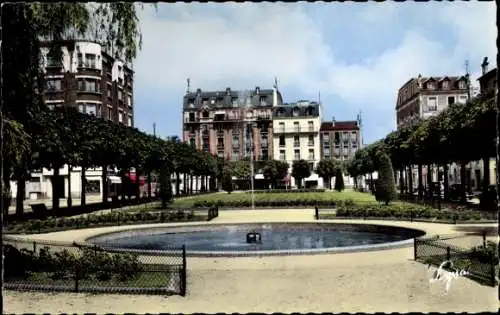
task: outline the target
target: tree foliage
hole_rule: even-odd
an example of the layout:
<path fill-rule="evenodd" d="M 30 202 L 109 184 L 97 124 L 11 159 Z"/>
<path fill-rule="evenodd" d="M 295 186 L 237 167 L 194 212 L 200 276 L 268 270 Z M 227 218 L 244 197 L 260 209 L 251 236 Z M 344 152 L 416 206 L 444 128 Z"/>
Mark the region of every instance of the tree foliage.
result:
<path fill-rule="evenodd" d="M 376 187 L 375 196 L 377 201 L 384 202 L 387 206 L 396 196 L 395 186 L 394 179 L 394 175 L 391 161 L 387 154 L 380 150 L 377 155 L 378 155 L 379 165 L 378 174 L 378 178 L 376 182 Z"/>
<path fill-rule="evenodd" d="M 345 187 L 344 186 L 343 173 L 341 168 L 339 167 L 338 167 L 335 172 L 335 187 L 333 188 L 339 192 L 343 191 Z"/>
<path fill-rule="evenodd" d="M 263 169 L 263 172 L 264 178 L 268 180 L 273 188 L 275 188 L 277 184 L 278 181 L 283 179 L 287 176 L 289 167 L 288 163 L 283 161 L 276 160 L 272 160 L 267 162 Z"/>
<path fill-rule="evenodd" d="M 311 174 L 311 170 L 307 161 L 305 160 L 298 160 L 293 162 L 292 167 L 292 171 L 291 175 L 295 178 L 297 186 L 301 188 L 303 183 L 302 182 L 303 179 L 309 177 Z"/>
<path fill-rule="evenodd" d="M 316 168 L 316 173 L 317 173 L 319 177 L 321 177 L 328 188 L 331 188 L 331 179 L 335 176 L 336 172 L 336 171 L 339 167 L 339 164 L 334 160 L 329 159 L 327 160 L 321 160 L 318 164 Z"/>

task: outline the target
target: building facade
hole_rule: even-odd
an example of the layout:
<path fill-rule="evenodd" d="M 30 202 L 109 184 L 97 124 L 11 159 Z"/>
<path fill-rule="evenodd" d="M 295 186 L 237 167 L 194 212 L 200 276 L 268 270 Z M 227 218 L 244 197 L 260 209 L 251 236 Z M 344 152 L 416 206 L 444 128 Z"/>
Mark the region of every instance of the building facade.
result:
<path fill-rule="evenodd" d="M 299 101 L 294 103 L 281 105 L 273 107 L 273 159 L 289 162 L 290 168 L 290 173 L 293 162 L 300 159 L 308 161 L 311 169 L 313 171 L 320 159 L 320 145 L 319 132 L 321 124 L 321 108 L 319 103 L 307 101 Z M 306 187 L 323 186 L 314 172 L 310 177 L 305 179 Z M 291 186 L 295 186 L 295 180 L 291 177 Z"/>
<path fill-rule="evenodd" d="M 123 62 L 115 59 L 106 53 L 100 44 L 86 41 L 61 41 L 62 60 L 50 55 L 48 43 L 43 43 L 41 50 L 43 61 L 42 70 L 44 74 L 45 84 L 43 92 L 44 102 L 51 108 L 58 106 L 75 106 L 82 112 L 129 126 L 133 126 L 134 117 L 133 94 L 133 70 Z"/>
<path fill-rule="evenodd" d="M 424 77 L 420 75 L 416 78 L 412 78 L 408 81 L 399 89 L 397 97 L 396 109 L 397 129 L 403 127 L 419 118 L 427 118 L 437 114 L 452 104 L 457 103 L 466 103 L 470 93 L 469 91 L 468 78 L 465 76 Z"/>
<path fill-rule="evenodd" d="M 323 122 L 320 129 L 321 155 L 321 159 L 334 159 L 342 161 L 346 161 L 354 157 L 355 152 L 361 147 L 362 142 L 360 128 L 360 121 L 337 121 L 333 120 L 328 122 Z"/>
<path fill-rule="evenodd" d="M 44 76 L 43 99 L 49 109 L 58 106 L 76 106 L 80 112 L 129 126 L 134 126 L 133 78 L 134 74 L 132 68 L 123 62 L 112 57 L 104 51 L 104 47 L 97 43 L 87 41 L 69 40 L 60 42 L 62 58 L 56 58 L 50 54 L 48 41 L 41 44 L 41 53 L 42 61 L 41 70 Z M 43 169 L 32 172 L 31 178 L 26 184 L 26 193 L 25 197 L 34 200 L 42 198 L 52 198 L 52 184 L 53 170 Z M 64 180 L 60 187 L 59 195 L 64 198 L 70 195 L 78 199 L 81 195 L 81 168 L 75 165 L 70 173 L 65 165 L 59 171 Z M 102 180 L 102 170 L 98 168 L 86 169 L 86 178 L 88 182 L 86 189 L 90 201 L 101 198 L 104 187 Z M 13 181 L 11 187 L 13 198 L 17 193 L 17 183 Z M 113 172 L 110 170 L 109 174 L 114 181 L 118 180 L 112 176 Z M 71 193 L 68 189 L 68 181 L 71 181 Z"/>
<path fill-rule="evenodd" d="M 203 91 L 199 89 L 195 92 L 189 92 L 184 96 L 183 113 L 183 140 L 199 149 L 235 162 L 253 155 L 253 160 L 269 160 L 273 158 L 273 141 L 273 123 L 272 119 L 273 111 L 273 106 L 280 106 L 283 101 L 281 95 L 276 86 L 271 89 L 261 89 L 257 87 L 252 91 L 232 91 L 229 87 L 224 91 Z"/>

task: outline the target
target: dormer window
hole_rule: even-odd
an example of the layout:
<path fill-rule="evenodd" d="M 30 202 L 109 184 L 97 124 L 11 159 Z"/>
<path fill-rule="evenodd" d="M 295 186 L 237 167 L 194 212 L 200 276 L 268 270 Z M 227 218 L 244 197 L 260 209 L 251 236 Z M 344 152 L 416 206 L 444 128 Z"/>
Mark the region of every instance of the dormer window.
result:
<path fill-rule="evenodd" d="M 432 90 L 436 89 L 435 88 L 435 86 L 434 82 L 431 82 L 427 83 L 427 89 Z"/>
<path fill-rule="evenodd" d="M 292 114 L 294 117 L 300 116 L 299 115 L 299 108 L 294 108 Z"/>
<path fill-rule="evenodd" d="M 278 108 L 277 115 L 279 117 L 283 117 L 284 115 L 284 109 L 280 108 L 279 110 Z"/>
<path fill-rule="evenodd" d="M 449 84 L 448 80 L 446 80 L 442 82 L 442 87 L 443 89 L 447 89 L 449 88 Z"/>
<path fill-rule="evenodd" d="M 462 81 L 459 81 L 458 85 L 459 89 L 466 89 L 466 84 L 464 80 L 460 80 Z"/>

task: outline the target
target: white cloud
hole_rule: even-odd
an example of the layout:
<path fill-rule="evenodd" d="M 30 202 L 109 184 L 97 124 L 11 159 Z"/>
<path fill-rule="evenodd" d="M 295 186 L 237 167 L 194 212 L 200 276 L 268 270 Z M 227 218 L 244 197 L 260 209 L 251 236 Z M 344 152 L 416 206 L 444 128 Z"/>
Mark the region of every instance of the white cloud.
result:
<path fill-rule="evenodd" d="M 229 86 L 236 89 L 249 88 L 259 85 L 264 88 L 272 86 L 274 76 L 279 76 L 281 88 L 287 101 L 287 89 L 303 95 L 316 95 L 320 88 L 322 96 L 337 95 L 348 102 L 358 104 L 361 109 L 378 110 L 394 116 L 393 111 L 397 89 L 412 76 L 423 75 L 460 74 L 464 72 L 464 61 L 469 58 L 473 74 L 477 71 L 484 55 L 494 61 L 496 32 L 494 3 L 459 3 L 433 6 L 432 10 L 414 6 L 425 13 L 422 21 L 427 29 L 397 24 L 393 26 L 408 28 L 396 48 L 388 48 L 377 56 L 372 56 L 358 63 L 348 63 L 332 53 L 336 45 L 344 45 L 339 41 L 327 43 L 325 21 L 318 21 L 306 13 L 304 6 L 277 4 L 246 4 L 220 5 L 223 10 L 208 10 L 198 9 L 188 4 L 163 5 L 175 18 L 160 20 L 152 10 L 146 10 L 141 14 L 144 45 L 135 65 L 137 89 L 147 93 L 184 94 L 186 77 L 191 77 L 193 88 L 217 89 Z M 358 20 L 353 20 L 349 27 L 369 27 L 376 24 L 378 18 L 382 23 L 397 22 L 402 5 L 378 5 L 364 7 L 357 15 Z M 427 36 L 428 28 L 438 31 L 451 28 L 457 38 L 454 46 Z M 367 121 L 366 129 L 370 128 L 369 124 L 382 124 L 385 128 L 372 126 L 378 137 L 389 131 L 395 124 L 386 116 L 387 122 Z M 383 41 L 386 34 L 376 34 L 378 40 Z M 350 32 L 347 25 L 344 32 Z M 371 49 L 368 42 L 366 49 Z"/>

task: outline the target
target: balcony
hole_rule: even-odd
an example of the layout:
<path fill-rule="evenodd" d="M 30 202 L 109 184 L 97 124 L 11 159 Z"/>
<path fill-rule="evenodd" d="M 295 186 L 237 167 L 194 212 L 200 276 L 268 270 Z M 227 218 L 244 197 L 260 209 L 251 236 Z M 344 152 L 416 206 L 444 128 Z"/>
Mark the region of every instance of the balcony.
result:
<path fill-rule="evenodd" d="M 294 147 L 300 147 L 300 141 L 294 141 Z"/>
<path fill-rule="evenodd" d="M 268 142 L 266 141 L 262 141 L 261 144 L 262 149 L 263 148 L 267 148 L 268 146 Z"/>
<path fill-rule="evenodd" d="M 284 143 L 280 143 L 279 146 L 281 148 L 285 148 L 285 144 Z"/>
<path fill-rule="evenodd" d="M 309 161 L 314 161 L 315 160 L 314 155 L 309 155 L 308 158 Z"/>
<path fill-rule="evenodd" d="M 256 115 L 256 119 L 262 121 L 272 120 L 272 119 L 271 115 L 267 114 L 259 114 L 261 115 Z"/>
<path fill-rule="evenodd" d="M 319 131 L 315 131 L 314 128 L 302 127 L 298 126 L 300 127 L 290 127 L 286 128 L 280 127 L 273 129 L 273 133 L 278 134 L 287 134 L 306 133 L 315 133 Z"/>
<path fill-rule="evenodd" d="M 205 138 L 209 138 L 209 132 L 208 131 L 204 131 L 203 133 L 202 131 L 202 137 Z"/>
<path fill-rule="evenodd" d="M 279 158 L 280 161 L 286 161 L 286 156 L 284 155 L 280 155 Z"/>
<path fill-rule="evenodd" d="M 224 148 L 224 143 L 218 143 L 217 146 L 218 151 L 219 150 L 223 150 Z"/>
<path fill-rule="evenodd" d="M 233 142 L 232 145 L 233 150 L 235 148 L 239 148 L 240 146 L 239 142 Z"/>
<path fill-rule="evenodd" d="M 314 141 L 308 141 L 308 146 L 314 146 Z"/>
<path fill-rule="evenodd" d="M 216 133 L 217 137 L 223 138 L 224 136 L 224 131 L 218 130 Z"/>
<path fill-rule="evenodd" d="M 300 160 L 300 155 L 295 155 L 294 157 L 294 161 L 296 161 Z"/>
<path fill-rule="evenodd" d="M 97 70 L 96 64 L 95 61 L 91 61 L 83 62 L 79 61 L 78 64 L 77 68 L 82 69 L 92 69 Z"/>

